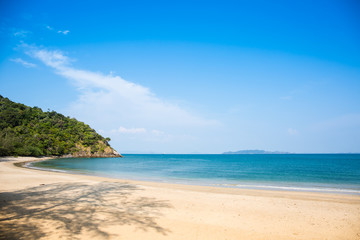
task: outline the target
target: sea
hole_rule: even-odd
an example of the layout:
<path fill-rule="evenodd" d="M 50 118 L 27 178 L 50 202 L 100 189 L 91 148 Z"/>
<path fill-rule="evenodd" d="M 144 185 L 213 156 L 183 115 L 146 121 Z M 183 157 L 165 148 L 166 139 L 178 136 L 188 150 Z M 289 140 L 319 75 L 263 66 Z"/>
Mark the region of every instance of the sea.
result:
<path fill-rule="evenodd" d="M 122 179 L 148 181 L 194 185 L 234 188 L 293 191 L 305 191 L 350 194 L 360 195 L 360 154 L 233 154 L 125 154 L 123 158 L 67 158 L 33 162 L 30 167 L 49 170 Z"/>

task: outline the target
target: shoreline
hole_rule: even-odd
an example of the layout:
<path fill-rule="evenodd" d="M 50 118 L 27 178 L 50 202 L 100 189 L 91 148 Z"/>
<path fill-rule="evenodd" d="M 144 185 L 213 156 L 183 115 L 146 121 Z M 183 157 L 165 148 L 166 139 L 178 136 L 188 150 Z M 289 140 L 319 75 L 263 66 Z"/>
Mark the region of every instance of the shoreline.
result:
<path fill-rule="evenodd" d="M 95 176 L 105 178 L 113 179 L 117 179 L 122 181 L 126 181 L 145 182 L 156 184 L 157 183 L 172 184 L 190 186 L 208 187 L 223 188 L 231 188 L 247 190 L 272 191 L 297 192 L 329 194 L 352 195 L 356 195 L 360 196 L 360 190 L 347 188 L 335 187 L 331 185 L 323 186 L 304 185 L 300 186 L 296 183 L 293 183 L 293 186 L 285 183 L 280 184 L 275 182 L 257 182 L 235 183 L 210 183 L 205 180 L 193 181 L 193 182 L 184 180 L 176 181 L 172 181 L 168 179 L 164 180 L 156 179 L 147 179 L 125 178 L 113 176 L 103 176 L 94 174 L 82 173 L 76 171 L 47 168 L 36 167 L 29 165 L 33 162 L 39 162 L 48 160 L 57 159 L 58 158 L 46 157 L 45 158 L 37 159 L 24 163 L 22 167 L 43 171 L 58 172 L 68 174 L 75 174 L 87 176 Z"/>
<path fill-rule="evenodd" d="M 347 199 L 347 196 L 351 198 L 358 198 L 360 204 L 360 195 L 354 194 L 347 194 L 328 192 L 306 191 L 298 191 L 276 190 L 263 189 L 241 188 L 227 187 L 183 184 L 166 182 L 147 181 L 145 180 L 139 180 L 115 178 L 86 174 L 81 174 L 73 172 L 52 170 L 43 168 L 29 167 L 25 165 L 35 162 L 56 159 L 58 159 L 53 157 L 7 157 L 3 158 L 0 158 L 0 163 L 2 159 L 10 159 L 14 166 L 20 168 L 34 171 L 38 171 L 63 175 L 75 176 L 84 179 L 88 179 L 102 181 L 125 182 L 138 185 L 154 187 L 169 188 L 183 190 L 198 191 L 203 192 L 237 194 L 243 194 L 243 193 L 255 196 L 260 195 L 279 196 L 287 196 L 298 197 L 302 199 L 313 199 L 317 198 L 323 199 L 327 197 L 334 199 L 342 200 Z"/>
<path fill-rule="evenodd" d="M 47 171 L 15 166 L 14 163 L 44 160 L 36 158 L 6 158 L 10 161 L 0 161 L 0 217 L 0 232 L 7 232 L 7 236 L 14 234 L 15 238 L 38 239 L 52 239 L 67 236 L 72 238 L 87 239 L 91 238 L 104 239 L 181 239 L 321 239 L 360 239 L 360 197 L 355 195 L 302 192 L 259 190 L 199 186 L 127 180 Z M 73 229 L 68 222 L 78 226 L 79 231 Z M 33 228 L 28 228 L 29 221 L 34 224 Z M 34 208 L 42 210 L 34 213 Z M 110 222 L 103 219 L 110 219 Z"/>

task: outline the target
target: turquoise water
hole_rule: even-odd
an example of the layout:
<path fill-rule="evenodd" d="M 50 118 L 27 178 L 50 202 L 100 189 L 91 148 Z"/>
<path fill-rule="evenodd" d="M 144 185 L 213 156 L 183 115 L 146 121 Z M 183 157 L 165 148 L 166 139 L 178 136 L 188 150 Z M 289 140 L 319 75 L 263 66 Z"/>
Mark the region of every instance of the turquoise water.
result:
<path fill-rule="evenodd" d="M 58 171 L 64 171 L 115 178 L 164 182 L 198 185 L 205 185 L 227 187 L 247 188 L 281 190 L 310 191 L 333 192 L 355 194 L 360 194 L 360 154 L 321 154 L 245 155 L 232 155 L 218 154 L 205 155 L 200 154 L 172 155 L 162 155 L 150 154 L 146 155 L 130 154 L 122 158 L 86 158 L 49 160 L 33 163 L 33 167 L 50 169 Z"/>

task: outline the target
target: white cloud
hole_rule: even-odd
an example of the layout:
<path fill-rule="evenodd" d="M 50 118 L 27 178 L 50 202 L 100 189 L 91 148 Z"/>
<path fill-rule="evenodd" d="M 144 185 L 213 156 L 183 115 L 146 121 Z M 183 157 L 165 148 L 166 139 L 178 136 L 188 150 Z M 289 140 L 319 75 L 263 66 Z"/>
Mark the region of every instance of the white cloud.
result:
<path fill-rule="evenodd" d="M 150 89 L 138 84 L 133 83 L 113 74 L 107 75 L 101 73 L 78 69 L 71 66 L 72 59 L 68 57 L 62 52 L 58 50 L 53 51 L 24 44 L 23 45 L 27 54 L 34 58 L 38 59 L 46 65 L 54 69 L 56 74 L 60 75 L 70 80 L 78 89 L 80 94 L 78 100 L 72 103 L 68 110 L 68 114 L 87 122 L 95 127 L 103 129 L 106 126 L 108 130 L 120 125 L 125 126 L 143 126 L 144 129 L 130 129 L 123 128 L 121 132 L 141 132 L 145 129 L 161 129 L 152 133 L 161 135 L 162 130 L 167 127 L 190 127 L 195 128 L 218 125 L 217 121 L 205 119 L 190 112 L 175 104 L 166 101 L 156 96 Z M 173 128 L 178 130 L 181 133 L 181 129 Z"/>
<path fill-rule="evenodd" d="M 145 133 L 148 131 L 144 128 L 131 128 L 119 127 L 119 129 L 115 131 L 121 133 L 136 134 L 141 133 Z"/>
<path fill-rule="evenodd" d="M 162 139 L 172 137 L 177 137 L 179 136 L 175 136 L 168 134 L 167 134 L 164 132 L 156 129 L 152 129 L 152 130 L 141 127 L 142 128 L 128 128 L 121 126 L 119 128 L 113 129 L 109 131 L 99 130 L 98 132 L 105 135 L 111 134 L 114 135 L 120 135 L 124 136 L 124 134 L 131 135 L 141 135 L 141 138 L 147 137 L 145 138 L 150 139 L 148 138 L 156 139 Z"/>
<path fill-rule="evenodd" d="M 47 29 L 51 31 L 55 31 L 59 34 L 63 34 L 66 35 L 71 31 L 67 30 L 56 30 L 52 27 L 48 25 L 47 24 L 46 29 Z"/>
<path fill-rule="evenodd" d="M 162 131 L 158 130 L 155 129 L 150 132 L 156 136 L 160 136 L 166 134 Z"/>
<path fill-rule="evenodd" d="M 63 31 L 60 30 L 56 32 L 59 33 L 66 35 L 70 32 L 69 30 L 65 30 Z"/>
<path fill-rule="evenodd" d="M 31 63 L 24 60 L 20 58 L 16 58 L 14 59 L 10 59 L 10 61 L 21 64 L 26 67 L 28 68 L 32 68 L 36 67 L 36 64 Z"/>
<path fill-rule="evenodd" d="M 298 130 L 292 128 L 288 128 L 287 132 L 288 132 L 289 135 L 297 135 L 298 134 Z"/>
<path fill-rule="evenodd" d="M 20 30 L 16 31 L 15 31 L 13 35 L 16 37 L 24 38 L 28 36 L 27 35 L 31 33 L 30 31 Z"/>
<path fill-rule="evenodd" d="M 36 58 L 42 61 L 44 64 L 57 70 L 64 70 L 69 63 L 70 63 L 70 59 L 64 55 L 61 51 L 55 50 L 56 51 L 41 50 L 30 46 L 25 44 L 21 45 L 28 49 L 27 50 L 26 53 L 32 57 Z"/>

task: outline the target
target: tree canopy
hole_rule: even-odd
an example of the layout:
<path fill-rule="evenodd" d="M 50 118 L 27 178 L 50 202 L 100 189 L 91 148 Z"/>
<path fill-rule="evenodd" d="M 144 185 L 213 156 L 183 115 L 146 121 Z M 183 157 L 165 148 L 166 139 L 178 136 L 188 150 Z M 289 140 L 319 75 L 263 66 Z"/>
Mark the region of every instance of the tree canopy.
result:
<path fill-rule="evenodd" d="M 67 117 L 54 111 L 43 112 L 39 107 L 30 107 L 23 104 L 13 102 L 7 98 L 0 95 L 0 156 L 47 156 L 51 155 L 58 156 L 69 154 L 73 154 L 80 151 L 87 151 L 92 154 L 100 154 L 107 151 L 110 147 L 109 142 L 111 138 L 104 138 L 88 125 L 73 118 Z"/>

